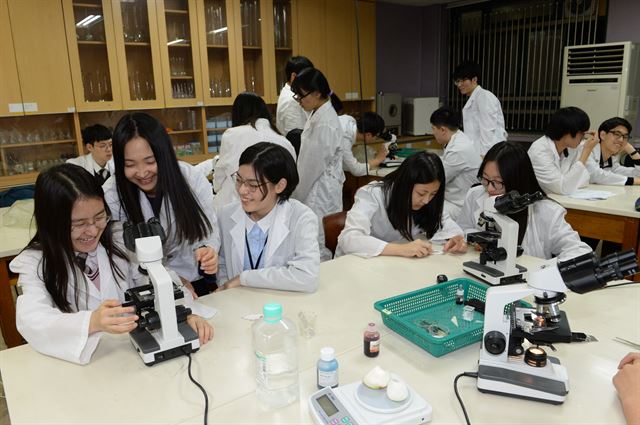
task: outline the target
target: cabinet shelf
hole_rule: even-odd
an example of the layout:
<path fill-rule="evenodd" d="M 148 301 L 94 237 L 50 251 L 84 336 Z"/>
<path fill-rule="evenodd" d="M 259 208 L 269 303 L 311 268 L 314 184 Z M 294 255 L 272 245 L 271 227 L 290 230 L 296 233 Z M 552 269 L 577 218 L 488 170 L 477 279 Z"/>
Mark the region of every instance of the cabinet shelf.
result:
<path fill-rule="evenodd" d="M 96 9 L 102 9 L 102 5 L 89 3 L 73 3 L 73 7 L 89 8 Z"/>
<path fill-rule="evenodd" d="M 167 44 L 168 47 L 171 48 L 187 47 L 191 47 L 191 44 L 189 43 L 184 43 L 180 42 L 182 43 L 171 44 Z"/>
<path fill-rule="evenodd" d="M 207 48 L 218 49 L 228 49 L 228 45 L 217 45 L 209 44 L 208 43 Z"/>
<path fill-rule="evenodd" d="M 32 142 L 22 143 L 8 144 L 4 144 L 0 145 L 0 149 L 14 148 L 19 147 L 29 147 L 45 145 L 65 144 L 72 143 L 76 143 L 76 140 L 72 139 L 67 139 L 63 140 L 56 140 L 50 141 Z"/>
<path fill-rule="evenodd" d="M 175 134 L 197 134 L 201 133 L 201 130 L 197 129 L 191 129 L 187 130 L 174 130 L 168 131 L 166 132 L 170 135 Z"/>
<path fill-rule="evenodd" d="M 151 46 L 151 43 L 147 42 L 125 42 L 124 44 L 125 46 L 140 47 L 146 47 Z"/>
<path fill-rule="evenodd" d="M 188 15 L 188 10 L 176 9 L 165 9 L 166 14 L 179 15 Z"/>
<path fill-rule="evenodd" d="M 106 46 L 106 42 L 104 41 L 95 41 L 83 40 L 79 40 L 77 41 L 78 45 L 87 45 L 102 46 Z"/>
<path fill-rule="evenodd" d="M 243 49 L 248 50 L 260 50 L 263 48 L 260 46 L 243 46 Z"/>
<path fill-rule="evenodd" d="M 171 76 L 171 80 L 192 80 L 195 78 L 192 76 Z"/>
<path fill-rule="evenodd" d="M 276 47 L 275 50 L 278 51 L 292 51 L 292 48 L 290 47 Z"/>
<path fill-rule="evenodd" d="M 207 128 L 207 133 L 213 133 L 227 130 L 230 127 L 218 127 L 214 128 Z"/>

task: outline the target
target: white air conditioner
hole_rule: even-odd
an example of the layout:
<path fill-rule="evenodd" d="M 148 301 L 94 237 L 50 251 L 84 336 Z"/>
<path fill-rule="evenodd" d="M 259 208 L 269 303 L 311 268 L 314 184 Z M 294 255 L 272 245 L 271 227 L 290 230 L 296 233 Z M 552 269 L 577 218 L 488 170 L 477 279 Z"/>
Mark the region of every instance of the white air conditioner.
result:
<path fill-rule="evenodd" d="M 630 42 L 611 43 L 575 46 L 566 46 L 564 52 L 562 89 L 561 93 L 561 107 L 576 106 L 584 110 L 589 116 L 592 129 L 597 129 L 604 120 L 617 116 L 625 118 L 634 125 L 638 116 L 640 100 L 640 45 Z"/>

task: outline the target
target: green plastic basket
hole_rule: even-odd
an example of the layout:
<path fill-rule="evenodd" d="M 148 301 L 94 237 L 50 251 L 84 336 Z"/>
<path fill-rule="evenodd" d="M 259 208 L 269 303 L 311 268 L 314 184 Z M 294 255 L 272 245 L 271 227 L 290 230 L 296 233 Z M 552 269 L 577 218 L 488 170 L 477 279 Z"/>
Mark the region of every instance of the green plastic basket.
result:
<path fill-rule="evenodd" d="M 469 322 L 462 319 L 463 306 L 455 303 L 456 290 L 460 284 L 464 288 L 465 300 L 476 299 L 484 302 L 488 286 L 467 278 L 459 278 L 429 287 L 379 301 L 374 304 L 374 308 L 381 312 L 383 322 L 388 327 L 436 357 L 440 356 L 481 340 L 483 332 L 484 315 L 474 311 L 474 320 Z"/>

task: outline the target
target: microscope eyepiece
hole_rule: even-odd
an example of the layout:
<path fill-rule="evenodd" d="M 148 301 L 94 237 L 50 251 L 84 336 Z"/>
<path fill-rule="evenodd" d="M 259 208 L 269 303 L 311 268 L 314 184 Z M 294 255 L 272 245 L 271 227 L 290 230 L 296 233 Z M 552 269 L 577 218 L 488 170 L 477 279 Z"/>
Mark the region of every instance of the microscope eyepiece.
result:
<path fill-rule="evenodd" d="M 621 279 L 636 272 L 638 267 L 635 252 L 632 250 L 614 253 L 600 259 L 593 253 L 586 254 L 563 262 L 558 262 L 558 269 L 567 287 L 572 291 L 581 294 L 589 292 L 604 287 L 608 281 Z"/>

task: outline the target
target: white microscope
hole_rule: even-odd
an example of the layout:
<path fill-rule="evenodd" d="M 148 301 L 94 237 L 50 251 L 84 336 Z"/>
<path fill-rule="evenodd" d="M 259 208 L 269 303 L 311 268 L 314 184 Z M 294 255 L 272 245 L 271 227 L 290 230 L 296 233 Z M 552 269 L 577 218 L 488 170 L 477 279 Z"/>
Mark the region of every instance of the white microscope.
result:
<path fill-rule="evenodd" d="M 467 234 L 467 241 L 471 243 L 478 243 L 482 249 L 480 255 L 479 262 L 469 261 L 463 263 L 463 270 L 468 273 L 481 279 L 492 285 L 497 285 L 515 283 L 523 281 L 527 271 L 525 267 L 516 264 L 516 258 L 522 253 L 518 245 L 518 225 L 516 221 L 510 218 L 505 214 L 513 214 L 523 210 L 533 203 L 543 198 L 543 194 L 539 192 L 521 195 L 516 191 L 512 191 L 504 195 L 487 198 L 484 203 L 484 209 L 479 218 L 478 224 L 486 230 Z"/>
<path fill-rule="evenodd" d="M 568 290 L 581 294 L 603 288 L 607 282 L 635 273 L 637 269 L 636 255 L 632 249 L 599 259 L 593 254 L 587 254 L 562 262 L 550 260 L 541 267 L 528 273 L 528 283 L 491 287 L 487 291 L 482 346 L 480 352 L 477 387 L 482 392 L 493 393 L 557 404 L 563 403 L 569 390 L 568 373 L 557 358 L 548 356 L 539 345 L 549 345 L 555 342 L 571 342 L 572 336 L 566 315 L 558 306 L 567 298 L 564 293 Z M 533 294 L 536 306 L 532 308 L 517 307 L 514 302 Z M 525 339 L 532 344 L 526 351 L 522 345 Z"/>

